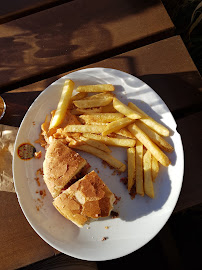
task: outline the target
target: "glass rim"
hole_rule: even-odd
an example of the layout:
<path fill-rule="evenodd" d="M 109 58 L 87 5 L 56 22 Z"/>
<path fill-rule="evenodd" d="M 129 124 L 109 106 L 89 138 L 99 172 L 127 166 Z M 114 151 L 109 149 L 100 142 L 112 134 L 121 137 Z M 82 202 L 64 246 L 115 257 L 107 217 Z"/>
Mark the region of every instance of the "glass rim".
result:
<path fill-rule="evenodd" d="M 2 119 L 5 113 L 6 109 L 6 104 L 3 98 L 0 96 L 0 100 L 2 101 L 3 105 L 3 109 L 0 116 L 0 121 Z"/>

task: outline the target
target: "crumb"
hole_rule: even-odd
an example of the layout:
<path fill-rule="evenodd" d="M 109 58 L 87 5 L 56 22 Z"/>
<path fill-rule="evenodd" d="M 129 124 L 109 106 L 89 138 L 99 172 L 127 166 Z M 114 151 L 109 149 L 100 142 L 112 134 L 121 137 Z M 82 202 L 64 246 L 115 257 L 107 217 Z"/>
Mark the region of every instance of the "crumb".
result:
<path fill-rule="evenodd" d="M 128 182 L 128 178 L 127 177 L 123 177 L 120 179 L 120 183 L 121 181 L 125 186 Z"/>
<path fill-rule="evenodd" d="M 39 177 L 37 177 L 33 179 L 37 180 L 36 181 L 38 186 L 40 186 L 40 184 Z"/>
<path fill-rule="evenodd" d="M 118 218 L 119 217 L 119 213 L 114 211 L 111 211 L 111 216 L 114 220 L 114 218 Z"/>
<path fill-rule="evenodd" d="M 87 227 L 87 229 L 90 229 L 90 227 Z"/>
<path fill-rule="evenodd" d="M 106 241 L 108 238 L 109 237 L 104 237 L 103 236 L 102 241 Z"/>
<path fill-rule="evenodd" d="M 121 199 L 121 197 L 119 197 L 114 194 L 116 200 L 115 200 L 114 204 L 116 205 Z"/>
<path fill-rule="evenodd" d="M 132 201 L 135 197 L 136 195 L 136 184 L 134 184 L 131 189 L 130 193 L 129 193 L 131 197 Z"/>
<path fill-rule="evenodd" d="M 46 195 L 46 190 L 44 189 L 45 190 L 40 190 L 40 192 L 39 192 L 42 198 L 44 198 Z"/>
<path fill-rule="evenodd" d="M 105 226 L 105 229 L 109 229 L 109 226 Z"/>
<path fill-rule="evenodd" d="M 43 201 L 42 203 L 41 199 L 38 198 L 36 201 L 36 207 L 37 211 L 39 211 L 43 205 Z"/>
<path fill-rule="evenodd" d="M 116 171 L 115 169 L 111 175 L 116 175 L 117 172 Z"/>
<path fill-rule="evenodd" d="M 39 168 L 36 173 L 36 175 L 40 175 L 38 174 L 43 175 L 43 169 L 41 168 Z"/>
<path fill-rule="evenodd" d="M 40 159 L 42 155 L 42 152 L 40 150 L 39 152 L 35 152 L 34 155 L 34 156 L 36 159 Z"/>
<path fill-rule="evenodd" d="M 105 169 L 107 166 L 107 164 L 103 159 L 102 163 Z"/>
<path fill-rule="evenodd" d="M 34 124 L 32 125 L 35 125 L 35 121 L 31 122 Z"/>
<path fill-rule="evenodd" d="M 114 170 L 114 167 L 110 165 L 105 161 L 103 159 L 102 163 L 104 167 L 104 168 L 108 167 L 112 170 Z"/>

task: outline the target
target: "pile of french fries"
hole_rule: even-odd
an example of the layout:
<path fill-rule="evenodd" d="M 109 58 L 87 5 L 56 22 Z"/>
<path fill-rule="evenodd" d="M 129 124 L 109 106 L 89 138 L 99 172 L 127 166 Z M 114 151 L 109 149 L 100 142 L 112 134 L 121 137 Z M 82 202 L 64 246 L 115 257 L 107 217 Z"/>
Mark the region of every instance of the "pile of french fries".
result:
<path fill-rule="evenodd" d="M 163 151 L 172 152 L 174 148 L 163 138 L 169 136 L 169 130 L 164 126 L 156 121 L 131 102 L 126 105 L 116 98 L 114 93 L 115 87 L 110 84 L 90 85 L 80 86 L 75 90 L 79 93 L 73 96 L 74 82 L 66 79 L 58 106 L 50 122 L 49 130 L 55 130 L 51 134 L 56 138 L 66 140 L 69 147 L 84 151 L 98 157 L 106 162 L 111 166 L 121 172 L 124 172 L 128 166 L 128 180 L 127 185 L 128 191 L 133 199 L 137 193 L 142 196 L 145 194 L 154 199 L 154 183 L 159 171 L 159 163 L 167 167 L 171 163 L 168 157 Z M 123 163 L 111 155 L 111 149 L 107 146 L 115 146 L 127 148 L 127 166 Z M 68 111 L 76 120 L 62 128 L 60 126 L 64 119 Z"/>

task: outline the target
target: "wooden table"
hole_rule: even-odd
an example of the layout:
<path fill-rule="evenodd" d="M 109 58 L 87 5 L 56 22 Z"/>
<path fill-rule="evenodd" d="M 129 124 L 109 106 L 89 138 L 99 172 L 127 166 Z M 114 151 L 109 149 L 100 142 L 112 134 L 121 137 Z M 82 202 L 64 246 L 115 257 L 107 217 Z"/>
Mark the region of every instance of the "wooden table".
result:
<path fill-rule="evenodd" d="M 160 1 L 144 1 L 104 0 L 100 2 L 88 0 L 63 1 L 45 0 L 41 1 L 33 0 L 29 2 L 21 1 L 11 8 L 10 0 L 7 0 L 0 14 L 0 47 L 1 51 L 0 74 L 0 89 L 7 106 L 6 113 L 0 124 L 19 126 L 27 110 L 37 96 L 51 83 L 62 76 L 73 70 L 89 67 L 105 67 L 119 69 L 138 77 L 152 87 L 163 99 L 171 111 L 177 123 L 177 129 L 182 138 L 185 155 L 185 170 L 183 186 L 178 202 L 174 211 L 176 212 L 198 204 L 202 202 L 201 196 L 202 188 L 200 162 L 201 144 L 199 140 L 201 133 L 200 120 L 202 116 L 201 78 L 180 37 L 174 35 L 174 27 L 165 9 Z M 38 263 L 35 269 L 49 269 L 63 265 L 64 270 L 68 265 L 69 269 L 97 269 L 96 263 L 79 260 L 66 256 L 59 255 L 55 256 L 58 252 L 48 245 L 35 233 L 26 220 L 20 208 L 15 193 L 0 192 L 0 209 L 1 213 L 0 228 L 0 262 L 0 269 L 15 269 L 45 259 L 42 263 Z"/>

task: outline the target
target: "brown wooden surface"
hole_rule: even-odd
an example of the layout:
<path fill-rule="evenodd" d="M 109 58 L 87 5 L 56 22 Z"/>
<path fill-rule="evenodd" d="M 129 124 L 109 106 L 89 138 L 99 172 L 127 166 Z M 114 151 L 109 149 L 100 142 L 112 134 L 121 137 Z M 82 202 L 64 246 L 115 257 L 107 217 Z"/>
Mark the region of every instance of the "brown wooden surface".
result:
<path fill-rule="evenodd" d="M 201 84 L 201 78 L 186 49 L 180 37 L 177 36 L 116 56 L 112 58 L 89 65 L 88 67 L 106 67 L 118 69 L 134 75 L 140 78 L 150 85 L 163 99 L 173 113 L 177 120 L 178 130 L 181 134 L 185 152 L 185 175 L 181 194 L 178 202 L 175 211 L 181 210 L 199 203 L 201 203 L 201 196 L 202 188 L 200 164 L 200 149 L 201 145 L 195 138 L 200 137 L 201 128 L 199 124 L 201 121 L 201 94 L 200 90 Z M 26 221 L 18 205 L 15 195 L 6 193 L 0 193 L 1 210 L 4 216 L 0 223 L 0 231 L 4 232 L 2 240 L 5 244 L 0 247 L 0 253 L 5 264 L 11 270 L 10 261 L 5 260 L 14 252 L 13 263 L 19 264 L 16 260 L 18 256 L 25 253 L 24 264 L 29 261 L 29 263 L 39 260 L 38 246 L 33 244 L 31 248 L 37 250 L 29 250 L 30 242 L 35 243 L 42 240 L 35 234 L 30 226 Z M 49 84 L 65 74 L 57 76 L 25 86 L 14 91 L 9 92 L 2 95 L 7 103 L 7 111 L 1 123 L 15 126 L 19 126 L 22 119 L 28 108 L 41 91 L 45 89 Z M 42 254 L 44 258 L 51 256 L 51 252 L 48 246 L 44 243 Z M 12 224 L 9 230 L 7 228 L 8 224 Z M 5 242 L 10 241 L 8 247 Z M 11 233 L 13 229 L 16 233 Z"/>
<path fill-rule="evenodd" d="M 55 7 L 0 25 L 0 48 L 1 52 L 0 71 L 0 87 L 11 85 L 15 82 L 21 81 L 31 77 L 52 71 L 64 67 L 66 71 L 75 68 L 80 67 L 88 61 L 95 61 L 94 57 L 106 58 L 118 51 L 134 48 L 169 36 L 173 33 L 174 27 L 162 3 L 158 0 L 148 0 L 144 1 L 134 0 L 105 0 L 101 1 L 87 0 L 76 0 L 71 2 Z"/>
<path fill-rule="evenodd" d="M 62 256 L 58 255 L 56 256 L 54 255 L 60 253 L 51 247 L 38 236 L 29 224 L 22 212 L 22 211 L 18 203 L 17 198 L 15 193 L 0 192 L 0 217 L 0 243 L 1 241 L 0 250 L 0 269 L 3 270 L 17 269 L 18 268 L 24 266 L 43 260 L 42 262 L 33 266 L 33 269 L 57 269 L 61 266 L 61 269 L 78 270 L 97 270 L 96 262 L 90 262 L 73 258 L 69 256 Z M 51 258 L 49 261 L 43 259 Z M 29 266 L 29 269 L 32 269 L 32 266 Z"/>
<path fill-rule="evenodd" d="M 15 19 L 35 13 L 39 11 L 47 9 L 63 3 L 71 1 L 72 0 L 28 0 L 30 1 L 24 0 L 19 0 L 15 1 L 11 0 L 6 0 L 8 1 L 2 1 L 1 3 L 0 16 L 0 24 L 11 21 Z"/>
<path fill-rule="evenodd" d="M 161 97 L 174 115 L 176 119 L 201 110 L 202 97 L 201 94 L 201 77 L 196 68 L 183 43 L 179 36 L 175 36 L 128 52 L 84 67 L 104 67 L 118 69 L 134 75 L 140 78 L 153 88 Z M 2 123 L 15 126 L 19 126 L 27 110 L 36 97 L 49 85 L 54 81 L 66 74 L 66 73 L 43 80 L 3 94 L 2 95 L 6 102 L 7 108 L 4 118 L 2 119 Z"/>
<path fill-rule="evenodd" d="M 96 270 L 98 269 L 96 263 L 96 262 L 82 260 L 67 256 L 68 255 L 63 254 L 59 254 L 59 255 L 43 260 L 28 266 L 22 268 L 21 270 L 55 270 L 59 269 L 64 270 Z"/>
<path fill-rule="evenodd" d="M 29 9 L 45 4 L 56 1 L 54 0 L 28 0 L 30 1 L 24 0 L 20 0 L 16 1 L 10 0 L 6 0 L 8 1 L 2 1 L 1 5 L 0 14 L 0 19 L 9 15 L 9 14 L 18 13 L 23 11 Z"/>
<path fill-rule="evenodd" d="M 9 269 L 15 269 L 30 263 L 34 262 L 53 256 L 54 252 L 52 248 L 47 244 L 36 234 L 27 221 L 22 212 L 17 200 L 16 194 L 12 193 L 4 192 L 0 192 L 0 211 L 1 215 L 0 222 L 0 243 L 1 241 L 0 250 L 0 269 L 4 270 Z"/>

